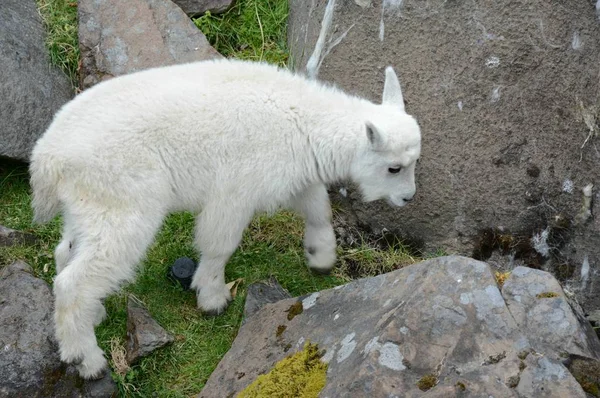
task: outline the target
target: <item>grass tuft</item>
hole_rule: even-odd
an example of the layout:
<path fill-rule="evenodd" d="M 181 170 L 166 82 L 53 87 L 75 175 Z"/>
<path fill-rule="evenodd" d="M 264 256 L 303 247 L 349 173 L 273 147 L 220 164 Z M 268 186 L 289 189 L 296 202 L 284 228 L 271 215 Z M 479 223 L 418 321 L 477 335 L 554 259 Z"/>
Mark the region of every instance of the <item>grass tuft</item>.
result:
<path fill-rule="evenodd" d="M 37 5 L 41 16 L 47 31 L 46 44 L 52 64 L 60 68 L 70 79 L 74 87 L 77 87 L 78 75 L 78 67 L 80 55 L 78 40 L 77 7 L 77 1 L 73 0 L 37 0 Z"/>
<path fill-rule="evenodd" d="M 193 21 L 202 30 L 210 44 L 219 52 L 226 57 L 257 61 L 264 61 L 285 67 L 288 59 L 287 41 L 287 28 L 288 2 L 280 0 L 237 0 L 235 5 L 224 14 L 213 15 L 209 12 Z"/>

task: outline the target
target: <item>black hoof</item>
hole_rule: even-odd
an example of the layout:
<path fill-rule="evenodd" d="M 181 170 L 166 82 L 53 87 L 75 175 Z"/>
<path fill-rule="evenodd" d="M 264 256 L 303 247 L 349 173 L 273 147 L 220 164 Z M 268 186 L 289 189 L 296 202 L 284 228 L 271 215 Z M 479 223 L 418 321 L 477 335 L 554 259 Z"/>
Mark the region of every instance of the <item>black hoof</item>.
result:
<path fill-rule="evenodd" d="M 333 268 L 325 269 L 314 268 L 310 268 L 310 269 L 314 274 L 326 276 L 331 274 L 333 270 Z"/>

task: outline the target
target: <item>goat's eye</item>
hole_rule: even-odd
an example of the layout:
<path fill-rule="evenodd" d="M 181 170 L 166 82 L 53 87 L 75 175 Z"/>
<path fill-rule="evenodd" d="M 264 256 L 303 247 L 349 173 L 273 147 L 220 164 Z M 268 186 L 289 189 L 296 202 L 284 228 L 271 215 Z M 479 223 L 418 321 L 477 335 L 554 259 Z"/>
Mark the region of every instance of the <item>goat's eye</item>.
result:
<path fill-rule="evenodd" d="M 400 172 L 402 168 L 403 167 L 396 167 L 394 168 L 388 168 L 389 173 L 395 174 Z"/>

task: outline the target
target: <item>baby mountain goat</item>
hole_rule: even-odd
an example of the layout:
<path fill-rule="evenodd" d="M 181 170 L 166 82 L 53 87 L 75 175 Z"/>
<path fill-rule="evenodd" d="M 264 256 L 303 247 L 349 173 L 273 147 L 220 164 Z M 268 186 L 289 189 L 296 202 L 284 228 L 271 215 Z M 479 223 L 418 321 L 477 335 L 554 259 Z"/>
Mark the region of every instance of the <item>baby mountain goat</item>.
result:
<path fill-rule="evenodd" d="M 221 59 L 156 68 L 117 77 L 88 89 L 62 107 L 33 150 L 30 167 L 35 223 L 47 222 L 61 211 L 64 222 L 63 238 L 55 250 L 57 276 L 54 282 L 55 307 L 54 322 L 62 362 L 75 363 L 83 378 L 97 378 L 108 364 L 96 340 L 94 328 L 106 314 L 101 300 L 118 289 L 123 282 L 133 280 L 136 268 L 165 218 L 171 212 L 187 210 L 198 214 L 194 242 L 202 257 L 192 283 L 200 310 L 219 315 L 232 299 L 225 283 L 224 268 L 255 213 L 286 207 L 301 213 L 306 223 L 304 247 L 310 269 L 326 273 L 334 266 L 336 245 L 326 184 L 344 180 L 355 182 L 366 202 L 385 198 L 392 206 L 404 206 L 415 194 L 414 167 L 420 155 L 421 130 L 414 118 L 405 113 L 401 87 L 392 67 L 386 69 L 382 104 L 376 104 L 268 64 Z"/>

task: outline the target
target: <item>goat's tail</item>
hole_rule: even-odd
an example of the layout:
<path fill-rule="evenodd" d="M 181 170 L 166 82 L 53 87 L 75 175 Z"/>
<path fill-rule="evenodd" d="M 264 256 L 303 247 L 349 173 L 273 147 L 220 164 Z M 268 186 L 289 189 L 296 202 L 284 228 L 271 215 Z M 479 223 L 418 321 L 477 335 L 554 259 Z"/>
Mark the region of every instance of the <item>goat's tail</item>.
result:
<path fill-rule="evenodd" d="M 30 174 L 30 181 L 32 189 L 32 206 L 34 214 L 33 221 L 34 224 L 40 224 L 45 223 L 53 219 L 60 212 L 60 203 L 58 195 L 58 188 L 62 173 L 61 163 L 46 153 L 39 153 L 34 150 L 29 168 Z"/>

